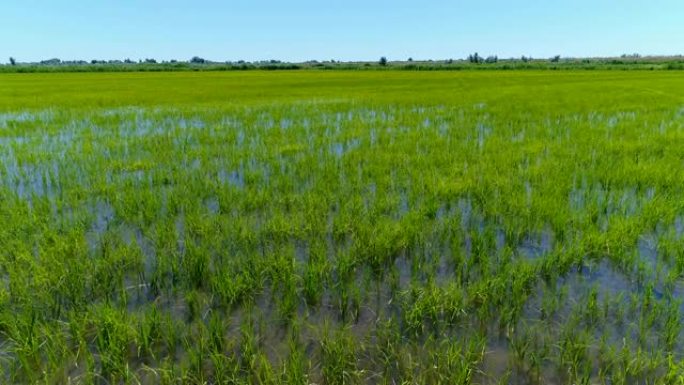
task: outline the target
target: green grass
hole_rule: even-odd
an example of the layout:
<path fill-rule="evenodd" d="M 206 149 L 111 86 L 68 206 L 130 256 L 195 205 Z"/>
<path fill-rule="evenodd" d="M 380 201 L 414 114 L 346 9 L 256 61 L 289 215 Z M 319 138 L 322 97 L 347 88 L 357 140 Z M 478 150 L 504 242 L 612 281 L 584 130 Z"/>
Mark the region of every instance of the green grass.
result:
<path fill-rule="evenodd" d="M 684 262 L 684 78 L 673 72 L 473 72 L 329 71 L 213 73 L 0 74 L 0 343 L 0 383 L 192 384 L 509 383 L 678 383 L 683 377 L 684 342 L 681 329 Z"/>

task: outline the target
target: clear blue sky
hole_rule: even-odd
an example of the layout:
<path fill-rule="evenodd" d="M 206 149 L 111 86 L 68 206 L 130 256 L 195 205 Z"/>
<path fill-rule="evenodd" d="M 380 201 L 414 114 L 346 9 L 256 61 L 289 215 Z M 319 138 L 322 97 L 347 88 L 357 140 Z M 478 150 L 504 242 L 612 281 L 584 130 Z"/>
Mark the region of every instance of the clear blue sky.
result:
<path fill-rule="evenodd" d="M 684 54 L 684 0 L 503 0 L 479 1 L 443 0 L 326 0 L 194 0 L 70 0 L 4 0 L 0 8 L 0 63 L 12 56 L 21 61 L 33 61 L 55 57 L 63 59 L 133 59 L 146 58 L 186 60 L 195 55 L 218 61 L 277 59 L 292 61 L 316 60 L 375 60 L 383 55 L 391 59 L 462 58 L 475 51 L 483 55 L 548 57 L 558 54 L 565 56 L 611 56 L 626 53 L 657 54 Z"/>

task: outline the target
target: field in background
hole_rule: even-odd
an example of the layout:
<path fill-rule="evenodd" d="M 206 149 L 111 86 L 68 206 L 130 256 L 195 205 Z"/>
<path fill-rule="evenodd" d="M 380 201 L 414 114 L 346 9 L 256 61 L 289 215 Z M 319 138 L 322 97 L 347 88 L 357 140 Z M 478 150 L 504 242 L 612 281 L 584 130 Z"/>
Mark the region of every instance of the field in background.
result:
<path fill-rule="evenodd" d="M 552 72 L 254 71 L 250 72 L 63 74 L 0 74 L 0 383 L 263 383 L 422 383 L 674 383 L 684 376 L 684 303 L 684 78 L 676 72 Z"/>

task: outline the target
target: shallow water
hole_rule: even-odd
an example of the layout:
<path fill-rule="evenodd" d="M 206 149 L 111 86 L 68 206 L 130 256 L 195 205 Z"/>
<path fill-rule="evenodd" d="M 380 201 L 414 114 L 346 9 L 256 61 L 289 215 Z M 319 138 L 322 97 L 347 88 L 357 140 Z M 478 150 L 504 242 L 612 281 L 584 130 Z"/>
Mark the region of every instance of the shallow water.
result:
<path fill-rule="evenodd" d="M 315 114 L 301 107 L 203 112 L 132 108 L 100 110 L 76 116 L 21 113 L 0 115 L 0 197 L 11 197 L 17 211 L 24 203 L 51 231 L 31 233 L 30 239 L 41 246 L 34 255 L 38 264 L 51 253 L 65 257 L 52 243 L 70 229 L 79 235 L 64 242 L 83 245 L 93 260 L 112 258 L 123 278 L 105 298 L 131 312 L 146 312 L 153 306 L 195 328 L 214 313 L 231 320 L 225 336 L 235 338 L 243 320 L 253 316 L 255 334 L 270 363 L 285 359 L 293 323 L 301 326 L 298 342 L 310 358 L 318 360 L 325 326 L 334 331 L 346 330 L 371 356 L 383 322 L 396 322 L 400 341 L 418 352 L 430 341 L 483 334 L 487 341 L 482 369 L 484 382 L 495 382 L 510 369 L 509 383 L 564 382 L 561 353 L 552 345 L 573 327 L 595 347 L 601 342 L 611 347 L 653 351 L 661 342 L 668 308 L 684 316 L 679 299 L 684 295 L 678 262 L 684 222 L 682 212 L 654 224 L 649 214 L 669 192 L 647 173 L 616 182 L 592 170 L 605 155 L 601 148 L 586 148 L 580 155 L 562 152 L 585 123 L 602 127 L 601 135 L 614 140 L 622 126 L 639 118 L 630 112 L 549 119 L 540 128 L 526 120 L 512 126 L 489 112 L 485 102 L 470 108 L 431 107 L 333 108 Z M 303 299 L 304 279 L 313 268 L 320 268 L 319 303 L 311 306 Z M 534 374 L 516 344 L 528 338 L 531 353 L 548 355 Z M 226 275 L 228 292 L 240 299 L 229 306 L 220 301 L 219 274 Z M 512 285 L 525 270 L 534 276 L 523 291 Z M 505 158 L 489 144 L 509 143 L 512 156 Z M 670 351 L 680 357 L 684 350 L 679 336 Z M 28 124 L 41 125 L 30 135 L 15 127 Z M 458 316 L 448 316 L 459 300 L 463 303 Z M 593 351 L 587 360 L 597 364 L 600 355 Z M 258 285 L 254 294 L 240 285 Z M 206 276 L 193 277 L 192 267 Z M 106 302 L 103 295 L 92 302 Z"/>

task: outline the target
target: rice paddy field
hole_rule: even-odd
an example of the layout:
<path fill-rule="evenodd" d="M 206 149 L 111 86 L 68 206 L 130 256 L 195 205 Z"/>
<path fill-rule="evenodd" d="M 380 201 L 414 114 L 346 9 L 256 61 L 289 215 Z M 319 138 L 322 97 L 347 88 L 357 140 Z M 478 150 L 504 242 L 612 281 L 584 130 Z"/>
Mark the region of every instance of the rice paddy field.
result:
<path fill-rule="evenodd" d="M 399 71 L 256 71 L 223 73 L 0 74 L 0 384 L 671 384 L 684 382 L 684 75 L 678 72 L 561 71 L 409 72 Z"/>

